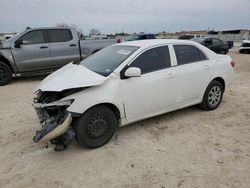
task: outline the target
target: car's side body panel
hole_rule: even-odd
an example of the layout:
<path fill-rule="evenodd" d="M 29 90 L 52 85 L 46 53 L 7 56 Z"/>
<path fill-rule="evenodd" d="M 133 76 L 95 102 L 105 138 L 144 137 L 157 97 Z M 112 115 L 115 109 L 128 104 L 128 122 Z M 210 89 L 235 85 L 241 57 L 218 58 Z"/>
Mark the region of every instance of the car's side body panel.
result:
<path fill-rule="evenodd" d="M 143 116 L 147 116 L 164 110 L 164 109 L 171 108 L 176 105 L 177 87 L 178 83 L 177 80 L 176 67 L 171 67 L 165 69 L 145 74 L 138 78 L 132 78 L 120 80 L 121 96 L 122 100 L 125 105 L 126 117 L 128 121 L 132 121 L 138 119 Z"/>

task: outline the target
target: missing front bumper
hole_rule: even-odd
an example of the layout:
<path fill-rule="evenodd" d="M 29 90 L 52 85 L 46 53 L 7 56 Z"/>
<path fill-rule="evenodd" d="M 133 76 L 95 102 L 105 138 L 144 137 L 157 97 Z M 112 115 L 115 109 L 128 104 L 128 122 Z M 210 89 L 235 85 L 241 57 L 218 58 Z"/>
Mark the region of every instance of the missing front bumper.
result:
<path fill-rule="evenodd" d="M 72 120 L 71 114 L 69 113 L 68 113 L 65 118 L 65 119 L 60 125 L 52 124 L 49 123 L 42 126 L 44 127 L 39 131 L 37 131 L 33 139 L 35 141 L 33 142 L 50 141 L 62 135 L 69 130 Z"/>

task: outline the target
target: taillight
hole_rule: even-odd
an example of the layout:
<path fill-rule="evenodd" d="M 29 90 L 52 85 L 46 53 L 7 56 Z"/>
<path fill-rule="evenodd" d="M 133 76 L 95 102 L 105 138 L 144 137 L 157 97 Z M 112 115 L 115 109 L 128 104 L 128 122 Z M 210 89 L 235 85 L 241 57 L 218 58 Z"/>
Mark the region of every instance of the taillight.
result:
<path fill-rule="evenodd" d="M 230 63 L 232 67 L 235 67 L 235 63 L 236 62 L 232 61 Z"/>

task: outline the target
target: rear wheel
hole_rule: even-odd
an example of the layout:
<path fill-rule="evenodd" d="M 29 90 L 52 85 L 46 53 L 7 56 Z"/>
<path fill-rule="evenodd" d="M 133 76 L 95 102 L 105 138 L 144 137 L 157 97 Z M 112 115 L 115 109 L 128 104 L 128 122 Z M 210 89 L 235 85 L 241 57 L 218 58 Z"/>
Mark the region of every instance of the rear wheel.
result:
<path fill-rule="evenodd" d="M 217 108 L 220 104 L 222 100 L 223 96 L 223 86 L 219 81 L 213 80 L 208 86 L 204 94 L 202 102 L 200 105 L 200 107 L 204 110 L 213 110 Z"/>
<path fill-rule="evenodd" d="M 0 61 L 0 86 L 5 85 L 11 80 L 12 76 L 12 72 L 9 66 L 5 63 Z"/>
<path fill-rule="evenodd" d="M 228 51 L 226 50 L 222 50 L 221 49 L 220 54 L 224 54 L 224 55 L 228 53 Z"/>
<path fill-rule="evenodd" d="M 76 131 L 77 139 L 80 144 L 80 145 L 85 146 L 89 148 L 97 148 L 102 146 L 108 142 L 112 137 L 115 131 L 118 124 L 118 121 L 114 113 L 110 108 L 103 106 L 97 106 L 89 110 L 78 119 L 75 123 L 75 127 Z"/>
<path fill-rule="evenodd" d="M 245 50 L 240 50 L 239 52 L 242 54 L 243 53 L 245 53 Z"/>

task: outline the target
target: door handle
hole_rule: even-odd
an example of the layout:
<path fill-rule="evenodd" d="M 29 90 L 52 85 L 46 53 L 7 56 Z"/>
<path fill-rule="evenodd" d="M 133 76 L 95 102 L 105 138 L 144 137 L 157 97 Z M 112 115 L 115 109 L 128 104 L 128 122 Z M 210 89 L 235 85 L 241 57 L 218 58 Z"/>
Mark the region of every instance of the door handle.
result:
<path fill-rule="evenodd" d="M 166 77 L 166 79 L 168 79 L 176 77 L 176 74 L 174 73 L 168 73 Z"/>
<path fill-rule="evenodd" d="M 40 49 L 44 49 L 48 48 L 48 46 L 41 46 Z"/>
<path fill-rule="evenodd" d="M 71 44 L 68 46 L 73 47 L 77 46 L 75 45 L 77 44 Z"/>

